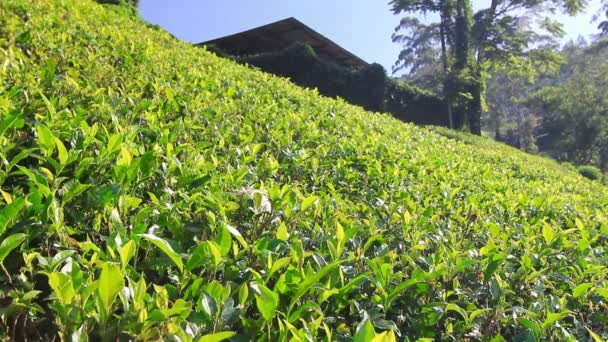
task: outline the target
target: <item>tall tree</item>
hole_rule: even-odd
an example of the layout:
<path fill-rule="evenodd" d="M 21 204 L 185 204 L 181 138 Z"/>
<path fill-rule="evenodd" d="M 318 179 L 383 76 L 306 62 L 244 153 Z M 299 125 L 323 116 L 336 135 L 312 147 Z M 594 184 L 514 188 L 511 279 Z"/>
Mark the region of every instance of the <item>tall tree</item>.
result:
<path fill-rule="evenodd" d="M 393 69 L 393 73 L 407 68 L 408 74 L 413 74 L 422 68 L 431 66 L 440 58 L 443 70 L 443 93 L 446 100 L 449 125 L 450 129 L 454 127 L 454 120 L 452 112 L 452 97 L 447 91 L 447 76 L 450 71 L 450 66 L 448 52 L 448 46 L 452 44 L 453 33 L 455 4 L 454 0 L 392 0 L 391 4 L 393 13 L 414 12 L 438 15 L 440 19 L 438 23 L 426 24 L 414 17 L 404 17 L 396 28 L 392 40 L 403 45 L 403 49 Z"/>
<path fill-rule="evenodd" d="M 605 16 L 605 20 L 600 22 L 598 26 L 598 27 L 603 35 L 608 36 L 608 0 L 604 0 L 603 3 L 600 13 L 604 11 Z"/>
<path fill-rule="evenodd" d="M 548 17 L 559 11 L 572 15 L 578 13 L 584 6 L 585 0 L 492 0 L 489 7 L 478 10 L 474 15 L 471 29 L 461 25 L 468 23 L 467 9 L 471 9 L 471 0 L 456 0 L 456 4 L 449 2 L 455 10 L 449 13 L 452 19 L 440 17 L 440 22 L 426 25 L 430 27 L 435 26 L 443 27 L 457 17 L 462 21 L 459 28 L 446 32 L 449 36 L 440 41 L 448 44 L 453 56 L 448 66 L 461 77 L 466 76 L 467 82 L 458 82 L 459 89 L 449 91 L 444 89 L 444 94 L 457 92 L 469 99 L 467 104 L 469 127 L 472 133 L 481 134 L 481 117 L 485 103 L 484 96 L 486 79 L 489 70 L 511 63 L 517 59 L 534 57 L 536 54 L 528 54 L 533 44 L 542 42 L 553 36 L 558 36 L 564 34 L 560 24 Z M 441 11 L 439 4 L 449 1 L 394 0 L 390 2 L 394 14 L 405 13 L 415 14 Z M 463 58 L 471 58 L 465 67 L 457 68 L 463 63 Z M 446 73 L 446 78 L 454 76 Z"/>

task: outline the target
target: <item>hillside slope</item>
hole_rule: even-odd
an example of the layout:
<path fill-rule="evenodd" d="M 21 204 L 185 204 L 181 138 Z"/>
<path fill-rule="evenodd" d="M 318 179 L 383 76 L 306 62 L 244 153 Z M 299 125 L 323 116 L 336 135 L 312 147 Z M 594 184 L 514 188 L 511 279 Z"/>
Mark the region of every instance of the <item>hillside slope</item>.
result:
<path fill-rule="evenodd" d="M 570 339 L 608 338 L 608 250 L 608 190 L 599 183 L 588 181 L 548 160 L 531 156 L 485 139 L 449 139 L 431 129 L 417 127 L 300 89 L 283 79 L 253 71 L 176 40 L 132 17 L 127 10 L 80 0 L 2 0 L 0 8 L 0 257 L 6 272 L 0 272 L 1 338 L 49 340 L 55 336 L 84 339 L 199 340 L 351 340 L 359 341 L 404 339 L 509 340 Z"/>

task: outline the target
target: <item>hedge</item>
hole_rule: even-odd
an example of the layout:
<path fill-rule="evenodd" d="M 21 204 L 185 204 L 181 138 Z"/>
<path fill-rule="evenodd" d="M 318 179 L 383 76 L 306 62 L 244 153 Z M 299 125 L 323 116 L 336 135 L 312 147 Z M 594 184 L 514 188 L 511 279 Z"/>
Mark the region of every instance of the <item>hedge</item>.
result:
<path fill-rule="evenodd" d="M 280 51 L 234 58 L 237 62 L 250 65 L 273 74 L 290 78 L 293 83 L 310 88 L 317 88 L 320 94 L 330 97 L 340 97 L 353 104 L 361 106 L 367 110 L 378 112 L 388 112 L 400 120 L 418 124 L 448 126 L 445 101 L 433 93 L 387 76 L 386 70 L 380 65 L 375 63 L 359 69 L 354 69 L 338 65 L 319 58 L 311 46 L 300 42 L 296 42 Z M 209 46 L 209 50 L 221 56 L 228 55 L 216 46 Z"/>

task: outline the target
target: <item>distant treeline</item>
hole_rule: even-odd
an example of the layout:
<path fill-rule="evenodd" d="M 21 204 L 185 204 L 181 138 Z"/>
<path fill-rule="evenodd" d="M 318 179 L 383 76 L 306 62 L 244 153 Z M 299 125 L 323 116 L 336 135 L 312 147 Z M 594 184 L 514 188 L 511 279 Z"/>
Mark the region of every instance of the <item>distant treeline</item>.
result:
<path fill-rule="evenodd" d="M 290 78 L 296 84 L 310 88 L 317 88 L 320 94 L 330 97 L 340 97 L 353 104 L 361 106 L 371 111 L 392 113 L 395 117 L 407 122 L 423 124 L 447 126 L 447 114 L 445 110 L 446 106 L 442 98 L 426 90 L 389 77 L 382 66 L 375 63 L 359 69 L 346 67 L 321 59 L 309 44 L 295 42 L 288 47 L 279 51 L 234 58 L 237 62 L 250 65 L 276 75 Z M 231 57 L 214 46 L 207 46 L 208 49 L 223 57 Z"/>
<path fill-rule="evenodd" d="M 596 179 L 601 177 L 600 169 L 604 172 L 608 172 L 608 46 L 604 40 L 588 43 L 583 40 L 568 43 L 560 52 L 564 62 L 556 69 L 536 70 L 536 82 L 530 82 L 529 74 L 517 75 L 509 70 L 503 70 L 492 74 L 488 84 L 488 92 L 489 112 L 484 123 L 487 131 L 493 132 L 496 139 L 530 152 L 543 154 L 576 165 L 588 165 L 599 169 L 587 167 L 583 168 L 584 174 Z"/>

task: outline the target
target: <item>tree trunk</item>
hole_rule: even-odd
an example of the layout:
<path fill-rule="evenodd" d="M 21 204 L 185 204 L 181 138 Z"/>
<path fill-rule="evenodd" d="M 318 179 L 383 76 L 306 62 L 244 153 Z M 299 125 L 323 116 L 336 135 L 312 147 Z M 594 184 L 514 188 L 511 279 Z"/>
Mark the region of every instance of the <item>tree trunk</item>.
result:
<path fill-rule="evenodd" d="M 501 133 L 501 126 L 502 122 L 501 113 L 497 111 L 496 110 L 495 119 L 495 140 L 498 141 L 502 141 L 503 139 Z"/>
<path fill-rule="evenodd" d="M 443 15 L 441 18 L 440 28 L 442 59 L 443 67 L 444 71 L 444 75 L 447 75 L 449 71 L 447 54 L 446 41 L 445 23 L 446 19 Z M 454 123 L 452 109 L 452 100 L 450 94 L 449 96 L 449 92 L 444 81 L 443 90 L 443 94 L 447 104 L 448 124 L 450 129 L 454 129 Z"/>
<path fill-rule="evenodd" d="M 469 113 L 469 117 L 470 133 L 477 135 L 481 135 L 481 126 L 482 104 L 482 92 L 481 85 L 478 80 L 475 80 L 471 88 L 473 88 L 471 92 L 473 99 L 472 99 Z"/>
<path fill-rule="evenodd" d="M 472 134 L 481 135 L 482 95 L 483 97 L 482 88 L 482 77 L 481 70 L 485 57 L 485 43 L 487 40 L 487 32 L 493 21 L 496 14 L 496 10 L 500 1 L 498 0 L 492 0 L 485 22 L 481 29 L 481 41 L 478 48 L 477 59 L 474 72 L 476 77 L 473 82 L 471 94 L 473 98 L 471 102 L 471 107 L 469 115 L 469 119 L 470 131 Z"/>

